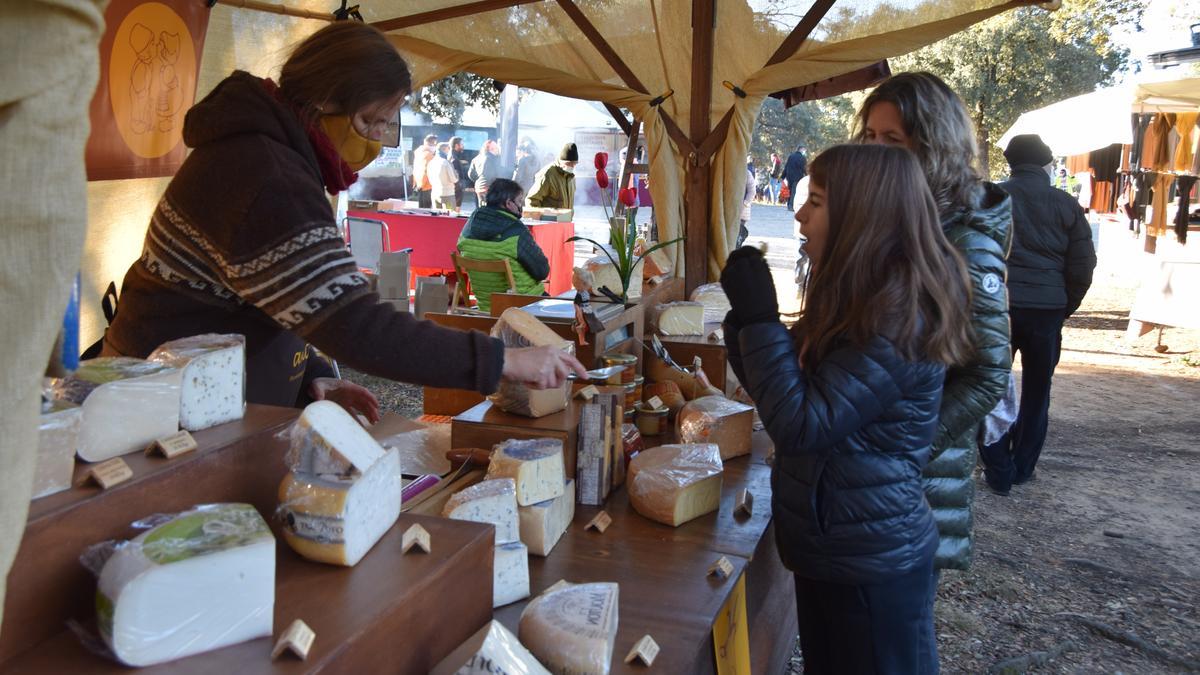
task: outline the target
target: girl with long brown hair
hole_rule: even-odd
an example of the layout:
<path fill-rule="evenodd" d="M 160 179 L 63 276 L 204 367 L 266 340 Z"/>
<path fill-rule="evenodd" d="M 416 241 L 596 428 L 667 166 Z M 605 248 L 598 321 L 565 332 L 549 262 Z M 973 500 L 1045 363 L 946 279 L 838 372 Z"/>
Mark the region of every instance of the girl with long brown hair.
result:
<path fill-rule="evenodd" d="M 880 146 L 836 146 L 811 162 L 809 197 L 797 214 L 814 271 L 803 315 L 791 332 L 780 323 L 771 274 L 760 252 L 747 246 L 732 253 L 720 280 L 732 306 L 724 326 L 731 365 L 753 399 L 776 449 L 772 478 L 772 505 L 779 554 L 795 577 L 802 651 L 807 673 L 929 673 L 938 670 L 929 599 L 934 591 L 932 564 L 939 537 L 919 479 L 929 458 L 946 369 L 970 359 L 972 348 L 967 312 L 969 281 L 963 263 L 940 229 L 936 206 L 917 160 L 908 151 Z"/>

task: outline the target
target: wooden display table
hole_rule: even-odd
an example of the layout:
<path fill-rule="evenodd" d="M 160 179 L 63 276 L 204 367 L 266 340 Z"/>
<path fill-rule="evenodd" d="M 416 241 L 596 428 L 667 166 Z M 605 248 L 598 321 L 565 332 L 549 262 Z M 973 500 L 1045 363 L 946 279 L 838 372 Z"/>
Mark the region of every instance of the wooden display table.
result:
<path fill-rule="evenodd" d="M 92 543 L 135 536 L 129 522 L 156 513 L 180 511 L 200 503 L 246 502 L 255 506 L 277 534 L 274 635 L 145 670 L 152 672 L 193 673 L 425 672 L 486 622 L 491 615 L 492 528 L 486 525 L 406 514 L 355 568 L 341 568 L 300 559 L 282 540 L 275 517 L 277 488 L 286 470 L 282 458 L 287 445 L 286 431 L 298 410 L 250 405 L 244 419 L 194 434 L 200 449 L 170 460 L 133 454 L 124 456 L 135 477 L 104 492 L 94 487 L 79 487 L 34 501 L 17 559 L 9 576 L 3 628 L 0 634 L 0 672 L 30 673 L 129 672 L 127 668 L 87 651 L 66 625 L 69 619 L 93 625 L 95 581 L 77 559 Z M 269 658 L 274 639 L 297 617 L 310 624 L 317 636 L 307 662 L 285 657 L 273 662 Z M 433 553 L 400 555 L 402 529 L 418 521 L 432 534 Z"/>

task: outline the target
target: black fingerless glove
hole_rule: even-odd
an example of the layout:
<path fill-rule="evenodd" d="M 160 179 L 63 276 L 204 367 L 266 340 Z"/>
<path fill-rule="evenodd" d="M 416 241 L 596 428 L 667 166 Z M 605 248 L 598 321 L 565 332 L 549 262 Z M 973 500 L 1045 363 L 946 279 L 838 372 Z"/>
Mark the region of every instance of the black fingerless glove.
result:
<path fill-rule="evenodd" d="M 750 246 L 744 246 L 730 254 L 720 278 L 720 282 L 731 306 L 731 310 L 727 316 L 726 321 L 738 326 L 744 326 L 756 323 L 779 321 L 779 311 L 773 279 L 768 266 L 760 250 Z"/>

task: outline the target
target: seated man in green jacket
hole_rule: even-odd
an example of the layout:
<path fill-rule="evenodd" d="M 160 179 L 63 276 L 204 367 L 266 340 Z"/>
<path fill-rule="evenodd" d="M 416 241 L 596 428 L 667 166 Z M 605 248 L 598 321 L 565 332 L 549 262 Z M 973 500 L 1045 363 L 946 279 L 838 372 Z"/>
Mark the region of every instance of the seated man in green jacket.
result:
<path fill-rule="evenodd" d="M 520 219 L 525 193 L 517 182 L 506 179 L 496 179 L 490 185 L 486 197 L 486 205 L 475 210 L 468 219 L 457 245 L 460 255 L 475 260 L 509 260 L 516 287 L 516 292 L 521 294 L 544 295 L 545 289 L 541 282 L 549 276 L 550 266 L 547 258 L 534 239 L 530 230 Z M 491 293 L 507 291 L 507 282 L 501 273 L 470 273 L 470 281 L 481 311 L 490 311 Z"/>
<path fill-rule="evenodd" d="M 573 143 L 567 143 L 563 148 L 557 161 L 544 167 L 537 175 L 527 200 L 528 206 L 543 208 L 573 209 L 575 190 L 575 181 L 574 170 L 579 158 L 577 146 Z"/>

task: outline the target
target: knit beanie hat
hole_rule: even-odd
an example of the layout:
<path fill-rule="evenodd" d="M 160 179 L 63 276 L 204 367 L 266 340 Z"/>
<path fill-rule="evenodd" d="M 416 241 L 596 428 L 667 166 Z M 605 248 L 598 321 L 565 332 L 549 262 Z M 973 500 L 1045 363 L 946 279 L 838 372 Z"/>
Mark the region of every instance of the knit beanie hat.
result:
<path fill-rule="evenodd" d="M 1045 166 L 1053 161 L 1053 153 L 1037 134 L 1022 134 L 1013 137 L 1010 141 L 1004 155 L 1010 166 L 1027 165 Z"/>
<path fill-rule="evenodd" d="M 575 143 L 568 143 L 563 146 L 559 158 L 562 161 L 572 161 L 577 162 L 579 158 L 578 150 Z"/>

